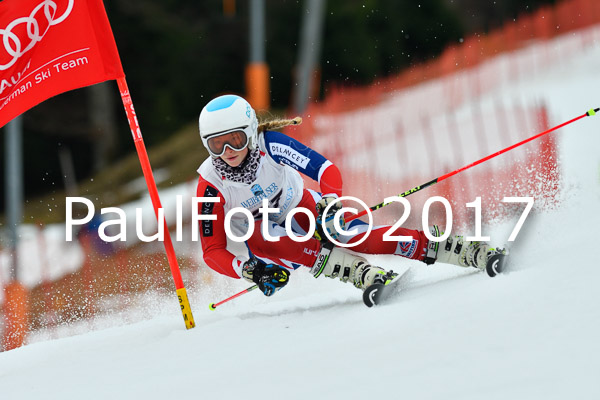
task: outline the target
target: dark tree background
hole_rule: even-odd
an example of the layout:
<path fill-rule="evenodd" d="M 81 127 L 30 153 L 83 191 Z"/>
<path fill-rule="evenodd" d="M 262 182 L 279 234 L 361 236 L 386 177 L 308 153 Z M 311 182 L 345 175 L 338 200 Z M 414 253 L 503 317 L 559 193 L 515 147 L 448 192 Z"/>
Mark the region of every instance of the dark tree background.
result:
<path fill-rule="evenodd" d="M 222 1 L 174 0 L 104 0 L 147 147 L 161 144 L 182 127 L 195 121 L 202 107 L 213 97 L 225 92 L 244 94 L 244 70 L 248 60 L 248 1 L 237 0 L 235 14 L 228 16 L 224 14 Z M 530 12 L 550 0 L 517 1 L 455 0 L 390 1 L 386 0 L 328 0 L 320 65 L 322 89 L 334 84 L 367 84 L 377 78 L 396 73 L 413 63 L 434 57 L 450 42 L 456 42 L 469 32 L 482 32 L 494 28 L 524 12 Z M 93 120 L 94 100 L 99 92 L 86 88 L 58 95 L 24 114 L 24 148 L 26 198 L 30 198 L 63 187 L 59 157 L 61 150 L 70 150 L 78 179 L 89 178 L 99 167 L 135 151 L 115 82 L 105 83 L 116 123 L 112 150 L 104 155 L 104 163 L 98 162 L 97 147 L 107 139 Z M 266 0 L 266 55 L 270 70 L 272 108 L 286 110 L 291 102 L 304 0 Z M 4 139 L 0 144 L 0 161 L 4 167 Z M 0 197 L 0 206 L 3 210 L 4 196 Z M 2 173 L 0 184 L 4 187 L 4 177 Z"/>

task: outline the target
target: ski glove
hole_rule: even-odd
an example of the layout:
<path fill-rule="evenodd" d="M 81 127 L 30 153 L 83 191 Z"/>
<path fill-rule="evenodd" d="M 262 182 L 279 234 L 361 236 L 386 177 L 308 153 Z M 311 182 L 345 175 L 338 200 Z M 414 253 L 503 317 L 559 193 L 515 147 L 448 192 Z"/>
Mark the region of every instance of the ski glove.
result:
<path fill-rule="evenodd" d="M 266 264 L 255 257 L 244 263 L 242 270 L 242 276 L 247 280 L 256 283 L 265 296 L 270 296 L 274 294 L 288 283 L 289 279 L 289 272 L 285 269 L 275 264 Z"/>
<path fill-rule="evenodd" d="M 316 205 L 316 210 L 318 214 L 316 221 L 316 228 L 314 236 L 320 241 L 329 241 L 328 237 L 324 234 L 326 230 L 330 237 L 337 240 L 341 234 L 336 229 L 334 223 L 334 219 L 336 212 L 342 208 L 342 203 L 333 196 L 324 196 Z M 339 225 L 341 229 L 345 231 L 345 221 L 343 215 L 339 215 Z M 326 215 L 324 215 L 325 210 L 329 204 L 334 203 L 329 209 Z"/>

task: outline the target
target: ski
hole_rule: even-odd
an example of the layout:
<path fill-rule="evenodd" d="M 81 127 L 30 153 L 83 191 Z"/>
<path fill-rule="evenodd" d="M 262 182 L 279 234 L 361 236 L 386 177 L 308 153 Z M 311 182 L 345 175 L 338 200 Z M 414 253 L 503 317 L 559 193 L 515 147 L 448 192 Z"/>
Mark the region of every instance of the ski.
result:
<path fill-rule="evenodd" d="M 363 302 L 368 308 L 382 303 L 391 297 L 399 291 L 398 285 L 402 282 L 407 281 L 410 275 L 409 270 L 400 275 L 394 274 L 391 270 L 390 273 L 394 276 L 386 282 L 388 283 L 376 283 L 369 286 L 363 291 Z M 506 271 L 508 251 L 506 250 L 500 250 L 500 252 L 491 256 L 487 261 L 485 269 L 489 277 L 493 277 Z"/>
<path fill-rule="evenodd" d="M 505 270 L 507 257 L 508 253 L 499 253 L 490 257 L 487 262 L 486 267 L 486 271 L 489 277 L 493 277 L 501 273 Z"/>
<path fill-rule="evenodd" d="M 380 304 L 389 298 L 398 291 L 398 285 L 401 281 L 405 281 L 410 275 L 408 270 L 400 275 L 395 274 L 393 278 L 385 283 L 376 283 L 369 286 L 363 291 L 363 301 L 366 306 L 369 307 Z M 393 274 L 391 270 L 389 274 Z"/>

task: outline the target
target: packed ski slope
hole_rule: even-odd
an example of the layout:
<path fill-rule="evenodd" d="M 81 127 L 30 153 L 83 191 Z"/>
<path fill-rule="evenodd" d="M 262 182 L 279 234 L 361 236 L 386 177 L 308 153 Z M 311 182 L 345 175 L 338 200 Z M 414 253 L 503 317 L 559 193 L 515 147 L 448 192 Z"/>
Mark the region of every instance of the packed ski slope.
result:
<path fill-rule="evenodd" d="M 383 306 L 367 309 L 362 303 L 359 291 L 338 281 L 312 278 L 305 270 L 294 274 L 288 287 L 270 299 L 254 291 L 211 312 L 207 305 L 247 287 L 247 283 L 217 277 L 211 287 L 197 286 L 189 293 L 197 327 L 186 332 L 175 296 L 148 296 L 135 311 L 65 328 L 73 336 L 52 340 L 51 335 L 32 337 L 33 344 L 0 355 L 0 395 L 2 399 L 165 399 L 182 398 L 225 399 L 243 398 L 330 399 L 378 398 L 435 399 L 600 399 L 600 306 L 600 271 L 597 253 L 600 195 L 600 117 L 586 118 L 557 132 L 562 166 L 563 186 L 559 209 L 538 211 L 529 216 L 513 247 L 511 272 L 492 279 L 481 273 L 443 265 L 430 266 L 389 256 L 372 257 L 372 261 L 399 271 L 409 269 L 412 279 L 395 299 Z M 521 96 L 544 100 L 554 125 L 600 105 L 600 45 L 578 57 L 547 68 L 545 74 L 527 84 Z M 505 241 L 515 223 L 511 221 L 485 229 L 499 242 Z"/>

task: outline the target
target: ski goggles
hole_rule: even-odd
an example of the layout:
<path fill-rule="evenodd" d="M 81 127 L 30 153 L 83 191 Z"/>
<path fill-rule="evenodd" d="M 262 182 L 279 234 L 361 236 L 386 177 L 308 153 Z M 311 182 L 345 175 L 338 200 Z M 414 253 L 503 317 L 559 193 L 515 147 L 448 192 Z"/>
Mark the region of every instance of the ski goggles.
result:
<path fill-rule="evenodd" d="M 235 151 L 243 150 L 249 144 L 249 136 L 241 128 L 240 130 L 230 131 L 214 135 L 207 138 L 207 147 L 212 156 L 218 157 L 221 156 L 225 153 L 226 147 L 228 147 Z"/>

